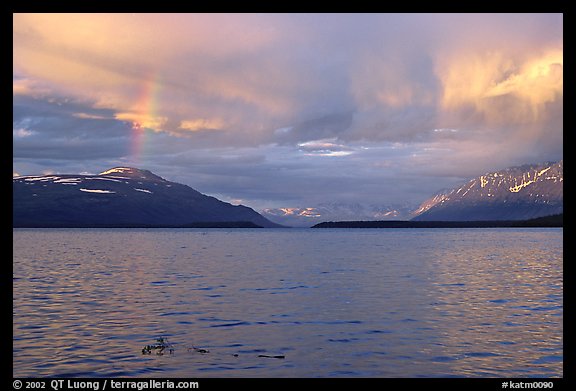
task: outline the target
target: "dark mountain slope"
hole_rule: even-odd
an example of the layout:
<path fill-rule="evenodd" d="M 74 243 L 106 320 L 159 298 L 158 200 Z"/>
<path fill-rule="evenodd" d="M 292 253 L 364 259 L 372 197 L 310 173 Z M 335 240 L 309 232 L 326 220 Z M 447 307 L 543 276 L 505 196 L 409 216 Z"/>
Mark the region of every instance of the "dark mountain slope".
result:
<path fill-rule="evenodd" d="M 416 221 L 468 221 L 491 220 L 523 220 L 556 214 L 563 213 L 563 160 L 559 162 L 520 166 L 486 174 L 472 180 L 460 187 L 439 193 L 422 203 L 419 209 L 414 212 Z"/>
<path fill-rule="evenodd" d="M 13 226 L 18 227 L 115 226 L 178 226 L 187 225 L 198 226 L 198 223 L 230 223 L 247 222 L 247 226 L 278 227 L 278 225 L 269 221 L 250 208 L 241 205 L 235 206 L 203 194 L 185 185 L 168 181 L 146 170 L 127 167 L 117 167 L 95 175 L 62 175 L 28 176 L 13 178 Z"/>

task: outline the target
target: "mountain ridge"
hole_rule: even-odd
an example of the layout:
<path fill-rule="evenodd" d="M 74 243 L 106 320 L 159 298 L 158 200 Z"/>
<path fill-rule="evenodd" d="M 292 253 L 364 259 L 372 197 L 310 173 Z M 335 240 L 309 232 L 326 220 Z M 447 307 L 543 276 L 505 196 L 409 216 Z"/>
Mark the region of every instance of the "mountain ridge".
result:
<path fill-rule="evenodd" d="M 105 227 L 154 226 L 163 227 L 203 225 L 245 226 L 247 225 L 271 228 L 281 227 L 262 216 L 252 209 L 242 205 L 233 205 L 201 193 L 186 185 L 166 180 L 148 170 L 126 167 L 115 167 L 95 175 L 58 174 L 35 176 L 19 176 L 13 178 L 13 227 Z"/>
<path fill-rule="evenodd" d="M 413 221 L 460 221 L 483 220 L 523 220 L 561 213 L 563 212 L 563 160 L 556 162 L 549 162 L 511 167 L 485 174 L 470 180 L 459 187 L 439 192 L 422 203 L 418 209 L 414 211 Z"/>
<path fill-rule="evenodd" d="M 311 226 L 324 222 L 389 221 L 426 221 L 457 221 L 522 220 L 563 213 L 563 160 L 556 162 L 547 162 L 521 165 L 485 173 L 475 178 L 466 180 L 456 187 L 442 189 L 418 205 L 400 204 L 367 204 L 323 201 L 325 202 L 313 205 L 296 207 L 270 208 L 260 211 L 263 215 L 278 223 L 296 226 Z"/>
<path fill-rule="evenodd" d="M 123 178 L 142 179 L 150 180 L 155 181 L 167 181 L 167 180 L 155 174 L 148 170 L 130 167 L 114 167 L 104 171 L 96 175 L 101 176 L 107 176 Z"/>
<path fill-rule="evenodd" d="M 405 205 L 370 205 L 324 202 L 313 207 L 264 209 L 260 214 L 250 208 L 240 205 L 235 206 L 199 192 L 189 186 L 169 181 L 145 169 L 129 167 L 114 167 L 94 175 L 55 174 L 36 176 L 32 175 L 13 177 L 13 227 L 67 226 L 152 227 L 216 226 L 229 227 L 276 227 L 283 225 L 309 226 L 325 221 L 395 221 L 469 221 L 524 220 L 563 213 L 563 160 L 556 162 L 523 165 L 486 173 L 454 188 L 440 191 L 420 204 L 418 208 Z"/>

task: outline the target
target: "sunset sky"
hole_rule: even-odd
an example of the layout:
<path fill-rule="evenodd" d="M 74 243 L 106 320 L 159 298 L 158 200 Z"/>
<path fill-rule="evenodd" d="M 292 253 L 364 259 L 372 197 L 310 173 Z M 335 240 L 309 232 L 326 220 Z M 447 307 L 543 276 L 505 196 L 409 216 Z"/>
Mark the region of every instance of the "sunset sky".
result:
<path fill-rule="evenodd" d="M 186 184 L 201 192 L 255 208 L 313 206 L 321 202 L 352 202 L 378 204 L 418 203 L 439 190 L 484 173 L 515 165 L 563 159 L 563 14 L 13 14 L 13 170 L 16 175 L 51 173 L 97 173 L 118 165 L 148 169 L 169 180 Z"/>

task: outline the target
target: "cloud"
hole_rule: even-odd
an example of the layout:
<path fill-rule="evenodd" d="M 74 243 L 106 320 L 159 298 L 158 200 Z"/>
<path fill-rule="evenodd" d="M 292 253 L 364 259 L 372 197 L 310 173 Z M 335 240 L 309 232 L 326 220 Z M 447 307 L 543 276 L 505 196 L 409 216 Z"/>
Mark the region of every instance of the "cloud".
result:
<path fill-rule="evenodd" d="M 302 142 L 335 137 L 343 137 L 347 130 L 349 130 L 353 121 L 353 112 L 345 112 L 343 113 L 333 114 L 295 123 L 291 126 L 277 129 L 273 131 L 274 141 L 284 144 L 298 144 Z"/>
<path fill-rule="evenodd" d="M 28 129 L 24 127 L 16 127 L 14 128 L 13 129 L 13 137 L 19 139 L 17 138 L 22 138 L 29 137 L 37 133 L 37 132 Z M 25 121 L 20 121 L 23 122 L 27 122 Z"/>
<path fill-rule="evenodd" d="M 440 62 L 450 62 L 440 66 L 438 73 L 443 85 L 443 93 L 440 101 L 442 108 L 448 112 L 462 113 L 466 108 L 471 108 L 478 115 L 475 120 L 490 126 L 515 125 L 530 123 L 541 123 L 548 120 L 547 104 L 561 101 L 563 93 L 563 56 L 561 47 L 523 61 L 514 59 L 502 52 L 474 53 L 459 54 L 457 58 Z"/>
<path fill-rule="evenodd" d="M 328 139 L 316 140 L 305 142 L 298 144 L 299 150 L 310 156 L 331 156 L 333 157 L 346 156 L 350 155 L 354 153 L 354 149 L 342 144 L 336 143 L 336 138 L 332 138 Z"/>
<path fill-rule="evenodd" d="M 129 144 L 127 125 L 114 119 L 111 112 L 100 110 L 94 110 L 84 104 L 77 102 L 66 101 L 49 97 L 45 99 L 24 96 L 14 96 L 13 103 L 13 158 L 42 158 L 66 160 L 79 160 L 95 158 L 116 157 L 126 155 Z"/>
<path fill-rule="evenodd" d="M 430 121 L 442 122 L 444 111 L 454 114 L 450 117 L 453 122 L 464 122 L 471 115 L 463 109 L 470 106 L 474 120 L 491 124 L 519 121 L 525 109 L 539 114 L 543 104 L 557 100 L 562 90 L 562 59 L 561 34 L 538 39 L 528 32 L 549 28 L 559 17 L 546 15 L 528 17 L 489 15 L 306 15 L 301 18 L 295 15 L 176 15 L 172 14 L 150 15 L 115 14 L 49 15 L 14 14 L 15 69 L 26 77 L 14 84 L 15 93 L 27 93 L 33 83 L 46 84 L 58 92 L 94 101 L 96 107 L 113 109 L 120 120 L 129 120 L 158 131 L 198 130 L 200 125 L 190 121 L 208 121 L 211 129 L 224 127 L 255 136 L 255 142 L 266 142 L 275 129 L 353 112 L 356 120 L 349 133 L 379 139 L 398 136 L 394 126 L 381 126 L 384 118 L 400 115 L 409 123 L 408 109 L 418 107 L 432 113 Z M 508 116 L 495 114 L 493 97 L 513 94 L 515 109 Z M 329 138 L 341 131 L 334 127 L 334 133 L 322 135 Z"/>
<path fill-rule="evenodd" d="M 147 165 L 164 173 L 172 172 L 185 183 L 199 183 L 211 191 L 258 202 L 319 198 L 314 191 L 334 197 L 353 198 L 352 189 L 372 199 L 380 193 L 390 198 L 402 198 L 402 190 L 424 195 L 460 176 L 474 175 L 496 167 L 563 157 L 563 16 L 559 14 L 13 14 L 13 40 L 14 156 L 18 173 L 41 166 L 40 161 L 54 167 L 91 171 L 90 162 L 105 169 L 115 163 Z M 443 178 L 443 183 L 428 180 L 429 175 Z M 395 182 L 395 191 L 385 184 Z"/>
<path fill-rule="evenodd" d="M 215 119 L 211 119 L 199 118 L 192 120 L 184 120 L 180 122 L 179 128 L 182 129 L 191 131 L 196 132 L 194 131 L 209 130 L 217 130 L 225 128 L 225 124 L 223 120 L 217 118 Z"/>
<path fill-rule="evenodd" d="M 112 118 L 101 115 L 85 113 L 84 112 L 81 112 L 77 113 L 73 113 L 72 115 L 77 118 L 86 119 L 92 119 L 103 120 L 112 119 Z"/>

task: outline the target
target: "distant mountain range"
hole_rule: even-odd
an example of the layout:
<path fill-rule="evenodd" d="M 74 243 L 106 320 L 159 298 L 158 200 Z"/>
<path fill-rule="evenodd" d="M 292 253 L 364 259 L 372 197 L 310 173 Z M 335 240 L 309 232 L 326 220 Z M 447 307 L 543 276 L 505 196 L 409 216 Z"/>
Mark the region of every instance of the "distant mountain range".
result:
<path fill-rule="evenodd" d="M 419 205 L 365 205 L 357 203 L 327 203 L 306 207 L 265 209 L 261 213 L 272 221 L 291 226 L 309 226 L 324 222 L 377 221 L 483 221 L 524 220 L 563 213 L 563 161 L 507 168 L 499 171 L 490 172 L 468 181 L 457 187 L 439 192 Z"/>
<path fill-rule="evenodd" d="M 550 215 L 563 213 L 563 160 L 553 163 L 552 162 L 508 168 L 500 171 L 490 172 L 471 180 L 459 187 L 438 193 L 424 202 L 413 213 L 415 221 L 455 221 L 498 220 L 525 220 Z"/>
<path fill-rule="evenodd" d="M 407 205 L 364 205 L 357 203 L 324 203 L 309 207 L 265 209 L 262 214 L 242 205 L 235 206 L 203 194 L 185 185 L 168 181 L 147 170 L 127 167 L 116 167 L 96 175 L 60 175 L 22 176 L 13 178 L 13 227 L 247 227 L 312 226 L 321 222 L 355 221 L 509 221 L 526 220 L 563 213 L 563 161 L 553 163 L 546 163 L 513 167 L 479 176 L 458 187 L 439 192 L 425 201 L 418 207 Z"/>
<path fill-rule="evenodd" d="M 13 227 L 189 227 L 280 227 L 249 208 L 241 205 L 235 206 L 203 194 L 185 185 L 168 181 L 147 170 L 125 167 L 116 167 L 96 175 L 60 175 L 22 176 L 13 178 Z"/>
<path fill-rule="evenodd" d="M 405 220 L 411 218 L 410 214 L 414 207 L 409 205 L 379 205 L 373 204 L 365 205 L 358 203 L 322 203 L 311 207 L 273 208 L 263 209 L 260 214 L 273 221 L 285 225 L 297 227 L 309 227 L 315 224 L 326 221 L 380 220 Z"/>

